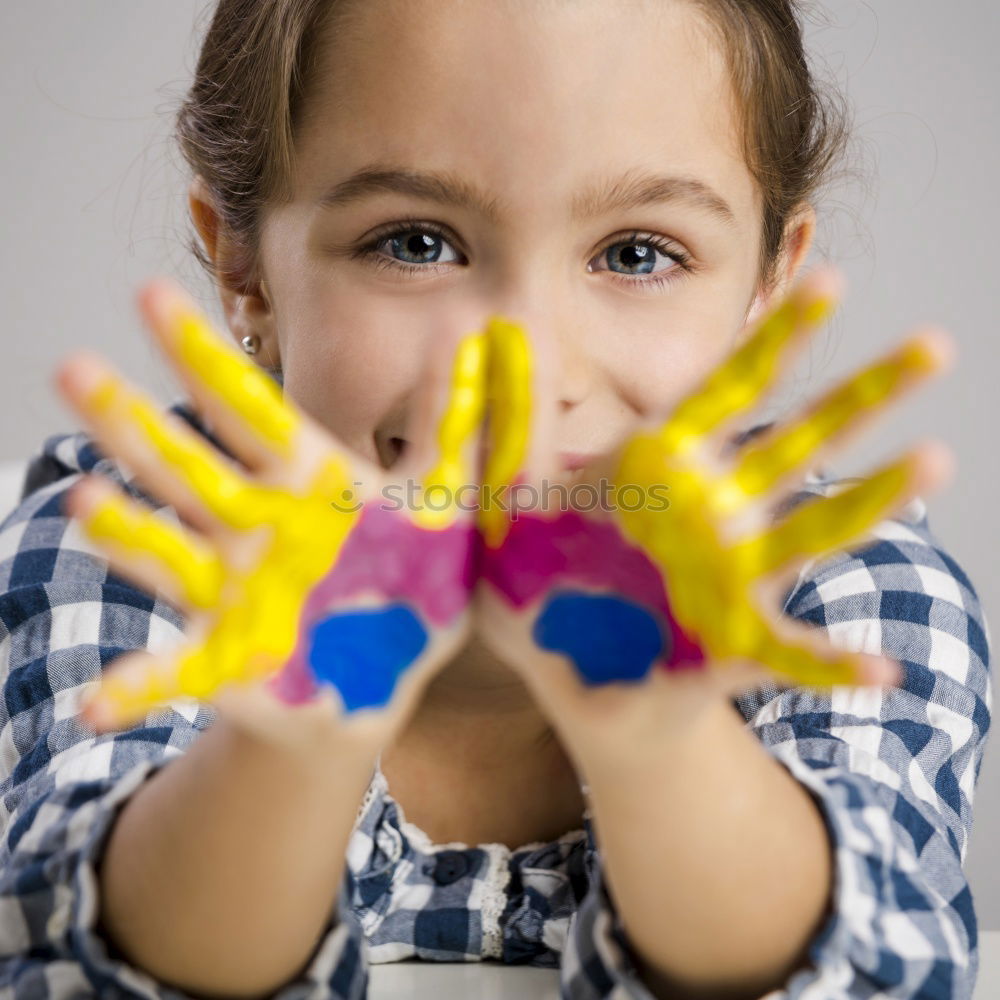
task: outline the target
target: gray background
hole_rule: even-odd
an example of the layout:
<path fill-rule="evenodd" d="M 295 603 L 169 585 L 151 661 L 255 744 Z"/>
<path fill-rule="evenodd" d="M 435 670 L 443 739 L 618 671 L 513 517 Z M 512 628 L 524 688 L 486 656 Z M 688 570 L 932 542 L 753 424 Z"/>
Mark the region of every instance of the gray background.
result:
<path fill-rule="evenodd" d="M 839 263 L 849 281 L 846 301 L 780 400 L 794 403 L 886 348 L 920 322 L 940 323 L 956 336 L 960 354 L 956 372 L 897 407 L 837 463 L 838 472 L 858 473 L 924 435 L 947 441 L 958 460 L 957 480 L 946 492 L 929 499 L 931 520 L 944 544 L 969 573 L 992 620 L 1000 593 L 995 569 L 1000 555 L 993 527 L 998 481 L 994 436 L 998 415 L 995 241 L 1000 230 L 1000 138 L 998 126 L 1000 7 L 992 3 L 942 4 L 928 0 L 824 0 L 808 5 L 807 33 L 817 75 L 845 89 L 855 113 L 855 143 L 849 163 L 862 173 L 832 186 L 822 204 L 818 249 Z M 219 318 L 217 303 L 184 246 L 189 228 L 181 161 L 170 140 L 170 115 L 190 78 L 207 7 L 204 0 L 6 0 L 0 7 L 0 96 L 3 126 L 0 285 L 5 317 L 0 358 L 0 461 L 29 456 L 47 434 L 72 429 L 77 423 L 51 387 L 51 372 L 59 357 L 82 344 L 97 349 L 163 402 L 180 392 L 138 319 L 133 300 L 139 284 L 155 273 L 173 274 Z M 1000 793 L 996 743 L 991 736 L 976 796 L 976 820 L 967 864 L 982 929 L 1000 929 L 1000 873 L 991 852 L 1000 832 Z"/>

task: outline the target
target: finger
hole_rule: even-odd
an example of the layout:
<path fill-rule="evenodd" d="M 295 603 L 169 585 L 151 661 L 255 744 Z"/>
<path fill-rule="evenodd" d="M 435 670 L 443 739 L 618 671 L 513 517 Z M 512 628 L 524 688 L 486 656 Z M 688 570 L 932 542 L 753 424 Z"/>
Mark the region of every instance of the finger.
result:
<path fill-rule="evenodd" d="M 947 367 L 953 356 L 952 340 L 944 331 L 930 330 L 907 341 L 891 353 L 844 380 L 796 418 L 756 438 L 741 450 L 731 473 L 721 478 L 718 485 L 720 498 L 727 498 L 729 507 L 742 504 L 745 498 L 764 495 L 784 482 L 810 462 L 814 462 L 859 433 L 892 402 Z"/>
<path fill-rule="evenodd" d="M 488 362 L 487 391 L 489 412 L 488 435 L 488 449 L 483 475 L 484 498 L 479 520 L 486 544 L 497 547 L 507 533 L 507 512 L 500 503 L 505 491 L 523 476 L 527 460 L 533 415 L 532 382 L 536 372 L 530 341 L 523 327 L 503 317 L 493 315 L 487 323 Z"/>
<path fill-rule="evenodd" d="M 96 439 L 107 452 L 125 461 L 142 483 L 199 528 L 207 530 L 218 529 L 220 523 L 247 529 L 259 523 L 266 494 L 248 481 L 236 467 L 172 413 L 161 414 L 156 404 L 141 392 L 133 388 L 98 356 L 82 351 L 61 365 L 57 373 L 59 388 L 83 420 L 89 424 Z"/>
<path fill-rule="evenodd" d="M 846 650 L 833 646 L 826 633 L 817 628 L 795 622 L 786 617 L 770 629 L 763 631 L 751 659 L 789 684 L 827 689 L 836 685 L 865 686 L 897 686 L 902 680 L 902 669 L 898 662 L 879 653 Z"/>
<path fill-rule="evenodd" d="M 134 651 L 120 657 L 104 671 L 97 689 L 89 696 L 81 713 L 82 720 L 94 728 L 119 728 L 131 725 L 169 700 L 179 697 L 190 697 L 205 701 L 211 700 L 228 680 L 259 680 L 265 675 L 260 663 L 252 663 L 251 658 L 243 659 L 243 677 L 236 677 L 217 662 L 220 653 L 229 661 L 233 661 L 232 653 L 238 652 L 234 645 L 214 641 L 214 635 L 201 642 L 190 636 L 176 649 L 164 654 L 153 654 L 148 651 Z"/>
<path fill-rule="evenodd" d="M 212 328 L 210 322 L 181 287 L 171 280 L 157 279 L 146 284 L 139 294 L 138 303 L 144 318 L 197 405 L 234 455 L 255 472 L 290 458 L 303 418 L 294 405 L 286 401 L 276 383 L 253 362 Z"/>
<path fill-rule="evenodd" d="M 661 436 L 672 452 L 684 454 L 695 448 L 703 437 L 755 405 L 776 378 L 781 367 L 788 362 L 792 349 L 803 345 L 805 341 L 831 314 L 840 296 L 842 281 L 837 270 L 827 268 L 807 276 L 773 309 L 761 320 L 756 331 L 675 408 L 660 431 Z"/>
<path fill-rule="evenodd" d="M 783 615 L 776 620 L 761 613 L 757 601 L 740 605 L 738 614 L 730 614 L 724 623 L 725 631 L 703 632 L 703 640 L 711 675 L 708 679 L 713 690 L 727 697 L 737 696 L 768 681 L 777 679 L 786 684 L 825 688 L 835 685 L 894 685 L 900 682 L 903 673 L 898 663 L 882 655 L 843 649 L 834 645 L 827 634 L 820 629 Z"/>
<path fill-rule="evenodd" d="M 783 519 L 756 536 L 738 543 L 729 551 L 749 580 L 784 568 L 788 573 L 794 562 L 823 555 L 857 541 L 876 524 L 917 495 L 938 488 L 951 475 L 951 455 L 943 446 L 929 442 L 894 461 L 884 465 L 871 476 L 835 495 L 807 501 L 795 508 Z"/>
<path fill-rule="evenodd" d="M 133 500 L 110 481 L 98 476 L 84 476 L 66 495 L 67 511 L 79 520 L 86 535 L 104 550 L 115 569 L 144 589 L 161 591 L 168 601 L 182 608 L 210 608 L 217 602 L 224 578 L 223 563 L 213 546 L 204 542 L 193 532 L 166 522 L 143 505 Z"/>
<path fill-rule="evenodd" d="M 420 526 L 435 529 L 447 527 L 460 516 L 466 502 L 475 503 L 478 498 L 474 490 L 479 481 L 478 456 L 485 405 L 487 346 L 483 332 L 472 332 L 462 338 L 450 359 L 434 358 L 426 379 L 423 398 L 417 405 L 411 439 L 414 443 L 412 455 L 402 466 L 412 478 L 420 481 L 420 501 L 413 512 L 413 518 Z"/>
<path fill-rule="evenodd" d="M 165 703 L 184 694 L 180 687 L 173 653 L 153 653 L 147 650 L 134 650 L 120 656 L 105 668 L 95 688 L 87 694 L 79 713 L 80 720 L 97 733 L 133 726 L 156 708 L 165 707 Z"/>
<path fill-rule="evenodd" d="M 551 344 L 547 340 L 530 337 L 523 325 L 501 316 L 489 318 L 486 331 L 489 350 L 487 371 L 488 449 L 483 476 L 483 501 L 480 513 L 480 526 L 487 544 L 496 548 L 506 535 L 509 523 L 507 504 L 513 498 L 505 491 L 519 483 L 528 483 L 555 468 L 554 439 L 554 389 L 552 381 Z"/>

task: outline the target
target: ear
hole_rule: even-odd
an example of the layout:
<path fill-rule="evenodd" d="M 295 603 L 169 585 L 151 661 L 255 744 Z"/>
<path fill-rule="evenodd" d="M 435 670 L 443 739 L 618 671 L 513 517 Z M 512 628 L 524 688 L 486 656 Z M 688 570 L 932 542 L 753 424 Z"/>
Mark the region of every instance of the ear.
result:
<path fill-rule="evenodd" d="M 189 206 L 193 222 L 218 276 L 216 283 L 227 326 L 238 346 L 246 335 L 256 335 L 261 345 L 253 359 L 268 368 L 281 368 L 279 343 L 276 333 L 273 311 L 264 281 L 260 280 L 250 289 L 238 289 L 231 284 L 231 263 L 234 256 L 231 242 L 227 239 L 225 229 L 208 186 L 200 176 L 195 176 L 189 187 Z"/>
<path fill-rule="evenodd" d="M 760 287 L 746 318 L 746 324 L 751 323 L 781 301 L 793 284 L 813 242 L 816 225 L 816 214 L 813 205 L 806 203 L 793 213 L 785 227 L 784 247 L 775 270 L 775 281 L 768 287 Z"/>

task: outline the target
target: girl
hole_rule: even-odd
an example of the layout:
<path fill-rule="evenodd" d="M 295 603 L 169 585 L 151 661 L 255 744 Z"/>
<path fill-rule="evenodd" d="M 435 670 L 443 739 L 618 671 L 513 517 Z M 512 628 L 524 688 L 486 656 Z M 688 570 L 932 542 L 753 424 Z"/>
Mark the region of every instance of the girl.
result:
<path fill-rule="evenodd" d="M 835 271 L 796 280 L 814 237 L 813 198 L 844 136 L 813 90 L 793 6 L 784 0 L 415 4 L 394 0 L 219 0 L 177 126 L 191 169 L 190 210 L 240 358 L 205 330 L 190 300 L 170 282 L 152 282 L 139 297 L 144 317 L 190 394 L 163 418 L 93 354 L 67 360 L 58 387 L 93 432 L 50 437 L 29 471 L 22 500 L 0 531 L 5 662 L 2 981 L 17 997 L 364 996 L 368 963 L 415 957 L 558 966 L 563 997 L 971 997 L 977 966 L 975 909 L 962 869 L 991 703 L 984 621 L 972 584 L 931 535 L 918 496 L 943 482 L 946 456 L 925 446 L 855 488 L 811 474 L 799 491 L 803 461 L 844 442 L 869 401 L 891 399 L 946 364 L 947 339 L 928 330 L 782 427 L 738 429 L 750 406 L 841 294 Z M 528 516 L 471 514 L 451 487 L 598 483 L 609 468 L 616 486 L 671 486 L 670 508 Z M 387 486 L 449 487 L 439 518 L 427 501 L 386 512 Z M 746 594 L 767 576 L 769 621 L 758 617 Z M 870 529 L 869 544 L 831 551 L 831 539 Z M 305 647 L 288 629 L 300 619 L 316 626 Z M 226 676 L 268 680 L 218 686 Z"/>

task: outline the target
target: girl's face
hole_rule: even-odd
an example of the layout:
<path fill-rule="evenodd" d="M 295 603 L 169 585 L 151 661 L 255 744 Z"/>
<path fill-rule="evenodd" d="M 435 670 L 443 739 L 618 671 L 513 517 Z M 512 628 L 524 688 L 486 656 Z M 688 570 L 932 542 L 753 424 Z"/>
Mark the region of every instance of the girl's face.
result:
<path fill-rule="evenodd" d="M 725 64 L 689 3 L 591 0 L 414 3 L 410 0 L 355 4 L 349 29 L 324 42 L 298 139 L 293 200 L 270 210 L 263 227 L 261 297 L 227 301 L 228 320 L 237 337 L 252 329 L 264 338 L 263 360 L 281 358 L 286 393 L 354 450 L 388 466 L 406 438 L 407 417 L 432 341 L 480 328 L 488 314 L 500 312 L 555 340 L 560 400 L 559 451 L 578 454 L 608 453 L 643 420 L 661 414 L 729 351 L 764 304 L 756 286 L 761 204 L 740 149 Z M 811 214 L 798 226 L 796 250 L 777 291 L 786 286 L 812 240 Z"/>

